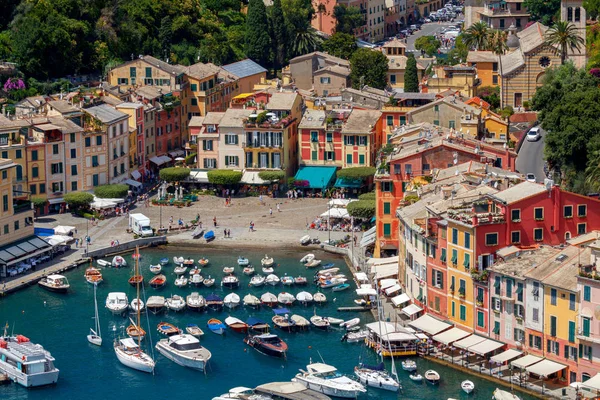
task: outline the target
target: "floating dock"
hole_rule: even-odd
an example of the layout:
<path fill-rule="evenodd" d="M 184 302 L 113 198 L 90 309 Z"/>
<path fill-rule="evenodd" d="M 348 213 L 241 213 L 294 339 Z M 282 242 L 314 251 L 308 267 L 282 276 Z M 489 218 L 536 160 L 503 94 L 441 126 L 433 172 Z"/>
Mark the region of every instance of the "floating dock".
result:
<path fill-rule="evenodd" d="M 369 307 L 363 307 L 357 306 L 354 306 L 350 307 L 338 307 L 337 310 L 338 312 L 347 311 L 358 311 L 360 312 L 369 311 L 372 309 Z"/>
<path fill-rule="evenodd" d="M 307 388 L 303 385 L 297 382 L 274 382 L 265 384 L 255 387 L 255 392 L 261 394 L 265 394 L 277 396 L 277 398 L 292 400 L 328 400 L 332 399 L 328 396 L 313 390 Z"/>

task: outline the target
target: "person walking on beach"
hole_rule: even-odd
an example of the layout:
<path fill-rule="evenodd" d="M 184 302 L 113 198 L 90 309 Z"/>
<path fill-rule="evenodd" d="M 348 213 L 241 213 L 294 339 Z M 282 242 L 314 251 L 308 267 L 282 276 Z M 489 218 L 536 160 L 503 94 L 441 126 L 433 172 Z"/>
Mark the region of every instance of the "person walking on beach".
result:
<path fill-rule="evenodd" d="M 224 229 L 224 236 L 226 239 L 227 235 L 227 229 Z"/>
<path fill-rule="evenodd" d="M 215 229 L 217 226 L 217 220 L 215 215 L 213 218 L 213 222 Z"/>
<path fill-rule="evenodd" d="M 230 238 L 231 238 L 231 232 L 229 228 L 227 231 L 227 237 Z"/>
<path fill-rule="evenodd" d="M 271 215 L 272 216 L 273 211 L 271 206 L 269 209 L 270 216 Z"/>
<path fill-rule="evenodd" d="M 280 205 L 280 203 L 277 203 L 277 211 L 280 212 L 281 212 Z"/>

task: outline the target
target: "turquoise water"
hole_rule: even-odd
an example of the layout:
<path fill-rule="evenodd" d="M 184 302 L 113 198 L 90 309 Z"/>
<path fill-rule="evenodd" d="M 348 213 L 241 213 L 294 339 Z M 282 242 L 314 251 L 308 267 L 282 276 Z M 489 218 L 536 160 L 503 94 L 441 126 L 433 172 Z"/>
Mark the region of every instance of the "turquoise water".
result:
<path fill-rule="evenodd" d="M 321 357 L 344 373 L 351 374 L 360 357 L 367 363 L 377 363 L 375 354 L 360 344 L 341 343 L 342 330 L 325 332 L 314 330 L 304 333 L 285 333 L 273 328 L 289 345 L 287 361 L 264 356 L 243 343 L 243 335 L 229 331 L 225 336 L 214 335 L 205 327 L 209 318 L 215 317 L 223 320 L 230 314 L 243 320 L 252 315 L 271 323 L 272 312 L 270 308 L 251 310 L 241 306 L 232 311 L 197 313 L 186 311 L 148 316 L 153 343 L 159 339 L 155 329 L 158 322 L 167 321 L 183 328 L 190 323 L 196 323 L 206 332 L 200 342 L 213 353 L 207 374 L 181 367 L 154 351 L 157 362 L 155 376 L 128 369 L 117 361 L 112 348 L 112 339 L 128 325 L 126 318 L 114 316 L 103 307 L 107 294 L 112 291 L 125 291 L 130 300 L 135 297 L 135 290 L 127 282 L 132 269 L 103 269 L 104 281 L 98 288 L 99 311 L 104 343 L 101 348 L 89 344 L 85 338 L 93 324 L 93 287 L 85 282 L 83 266 L 66 274 L 71 284 L 71 291 L 66 295 L 50 293 L 38 287 L 31 287 L 0 300 L 0 323 L 8 322 L 16 333 L 24 334 L 50 351 L 56 359 L 55 365 L 61 370 L 58 385 L 29 390 L 16 385 L 0 387 L 0 395 L 5 399 L 85 398 L 90 399 L 121 398 L 142 399 L 181 398 L 210 399 L 235 386 L 253 386 L 272 381 L 288 381 L 312 359 L 317 362 Z M 210 259 L 210 266 L 203 269 L 204 277 L 209 274 L 219 279 L 213 288 L 177 288 L 174 284 L 173 263 L 165 267 L 168 283 L 162 290 L 146 289 L 146 297 L 156 294 L 168 297 L 172 294 L 186 295 L 195 290 L 205 295 L 215 292 L 223 297 L 230 292 L 219 287 L 223 265 L 235 266 L 242 284 L 236 292 L 242 297 L 250 292 L 258 296 L 267 291 L 277 294 L 285 290 L 294 294 L 304 290 L 314 293 L 318 290 L 313 284 L 303 287 L 264 286 L 260 288 L 248 288 L 249 277 L 243 275 L 236 262 L 238 254 L 224 251 L 179 251 L 171 247 L 167 251 L 145 250 L 140 264 L 146 281 L 152 276 L 147 267 L 163 257 L 186 256 L 197 259 L 204 255 Z M 412 383 L 405 372 L 398 368 L 404 391 L 397 394 L 370 388 L 363 399 L 448 399 L 490 399 L 496 385 L 423 360 L 417 360 L 420 373 L 432 367 L 442 375 L 439 387 Z M 337 306 L 353 306 L 354 290 L 335 293 L 323 288 L 328 300 L 327 305 L 316 307 L 317 315 L 348 319 L 359 316 L 364 324 L 373 320 L 370 313 L 337 313 Z M 279 265 L 275 270 L 276 275 L 305 275 L 310 280 L 314 270 L 307 270 L 297 261 L 305 254 L 281 251 L 271 254 Z M 324 263 L 333 262 L 349 276 L 344 260 L 325 253 L 317 253 Z M 458 387 L 463 379 L 472 379 L 476 385 L 476 394 L 468 396 Z M 308 317 L 314 314 L 313 307 L 293 305 L 290 312 Z M 258 270 L 263 253 L 245 251 L 245 255 Z M 133 265 L 132 257 L 126 256 L 129 266 Z M 143 327 L 148 331 L 145 317 Z"/>

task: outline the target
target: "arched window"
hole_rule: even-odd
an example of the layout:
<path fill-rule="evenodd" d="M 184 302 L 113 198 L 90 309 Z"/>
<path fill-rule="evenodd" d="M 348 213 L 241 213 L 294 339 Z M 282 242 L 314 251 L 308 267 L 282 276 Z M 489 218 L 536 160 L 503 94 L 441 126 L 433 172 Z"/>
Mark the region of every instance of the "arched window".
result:
<path fill-rule="evenodd" d="M 586 373 L 582 373 L 582 382 L 585 382 L 591 378 L 590 374 Z"/>
<path fill-rule="evenodd" d="M 575 16 L 574 20 L 577 22 L 579 22 L 581 18 L 581 11 L 580 7 L 576 7 L 578 8 L 575 8 Z"/>
<path fill-rule="evenodd" d="M 566 232 L 565 235 L 565 240 L 570 240 L 571 238 L 571 234 L 570 232 Z"/>
<path fill-rule="evenodd" d="M 572 21 L 573 19 L 573 9 L 572 7 L 568 7 L 567 10 L 567 21 Z"/>

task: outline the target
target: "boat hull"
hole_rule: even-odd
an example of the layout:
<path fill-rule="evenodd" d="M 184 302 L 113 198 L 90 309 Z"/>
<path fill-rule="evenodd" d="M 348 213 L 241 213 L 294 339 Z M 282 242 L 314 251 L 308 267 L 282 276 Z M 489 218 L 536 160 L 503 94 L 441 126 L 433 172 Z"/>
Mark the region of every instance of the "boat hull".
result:
<path fill-rule="evenodd" d="M 379 378 L 373 375 L 368 372 L 361 372 L 363 373 L 357 371 L 356 374 L 359 379 L 360 383 L 364 385 L 389 391 L 397 392 L 401 388 L 398 384 L 393 382 L 392 380 L 384 379 Z"/>
<path fill-rule="evenodd" d="M 52 286 L 42 282 L 38 282 L 39 286 L 51 292 L 60 293 L 65 293 L 68 291 L 69 287 L 68 285 L 58 286 Z"/>
<path fill-rule="evenodd" d="M 179 365 L 197 370 L 204 371 L 208 360 L 191 360 L 187 358 L 176 355 L 169 351 L 159 342 L 155 346 L 158 351 L 165 357 Z"/>
<path fill-rule="evenodd" d="M 0 371 L 6 374 L 8 378 L 24 387 L 37 387 L 51 385 L 57 383 L 59 375 L 59 370 L 55 368 L 54 370 L 42 373 L 29 375 L 22 373 L 20 368 L 17 368 L 7 363 L 0 358 Z"/>
<path fill-rule="evenodd" d="M 136 357 L 121 353 L 120 351 L 114 351 L 119 361 L 124 365 L 130 368 L 140 371 L 148 373 L 152 373 L 154 369 L 154 366 L 146 363 L 141 363 L 137 361 Z"/>
<path fill-rule="evenodd" d="M 322 393 L 329 396 L 344 398 L 356 398 L 362 393 L 356 390 L 348 390 L 338 389 L 326 386 L 319 382 L 313 382 L 305 380 L 302 378 L 297 376 L 294 380 L 301 383 L 309 389 Z M 324 382 L 326 381 L 322 380 Z"/>
<path fill-rule="evenodd" d="M 245 337 L 244 341 L 250 346 L 260 353 L 268 356 L 282 358 L 286 358 L 286 351 L 280 351 L 268 346 L 266 346 L 261 343 Z"/>

